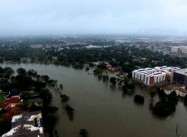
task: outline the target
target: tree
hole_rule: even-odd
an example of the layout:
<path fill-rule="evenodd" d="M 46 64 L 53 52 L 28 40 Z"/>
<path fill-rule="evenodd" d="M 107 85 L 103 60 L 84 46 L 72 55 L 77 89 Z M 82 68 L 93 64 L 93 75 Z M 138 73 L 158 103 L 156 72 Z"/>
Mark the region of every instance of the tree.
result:
<path fill-rule="evenodd" d="M 19 68 L 15 71 L 17 71 L 18 75 L 26 75 L 26 70 L 23 68 Z"/>
<path fill-rule="evenodd" d="M 103 76 L 103 81 L 108 81 L 109 80 L 109 76 L 106 74 L 104 75 Z"/>
<path fill-rule="evenodd" d="M 68 101 L 69 102 L 70 101 L 70 97 L 64 94 L 62 94 L 61 97 L 61 102 L 65 104 L 66 106 Z"/>
<path fill-rule="evenodd" d="M 103 73 L 103 70 L 102 70 L 98 68 L 97 68 L 95 69 L 94 69 L 93 73 L 95 74 L 93 75 L 98 75 Z"/>
<path fill-rule="evenodd" d="M 4 70 L 5 75 L 9 77 L 14 74 L 14 70 L 10 67 L 5 67 Z"/>
<path fill-rule="evenodd" d="M 80 129 L 80 132 L 79 133 L 81 137 L 88 137 L 88 133 L 89 134 L 87 130 L 85 129 Z"/>
<path fill-rule="evenodd" d="M 153 92 L 150 93 L 151 98 L 153 98 L 156 94 Z"/>
<path fill-rule="evenodd" d="M 89 67 L 87 67 L 86 66 L 85 71 L 89 71 Z"/>
<path fill-rule="evenodd" d="M 29 69 L 27 72 L 28 75 L 33 77 L 37 77 L 37 71 L 33 70 L 34 69 Z"/>
<path fill-rule="evenodd" d="M 127 88 L 124 84 L 122 87 L 123 92 L 127 92 Z"/>
<path fill-rule="evenodd" d="M 164 94 L 163 95 L 163 91 L 161 92 L 160 93 L 160 99 L 155 105 L 154 107 L 153 105 L 153 113 L 158 116 L 161 117 L 166 117 L 173 113 L 174 111 L 175 113 L 177 102 L 178 104 L 178 99 L 175 92 L 174 91 L 169 95 L 168 96 Z"/>
<path fill-rule="evenodd" d="M 52 95 L 50 91 L 47 89 L 42 89 L 39 91 L 41 98 L 42 98 L 45 105 L 49 104 L 50 103 L 52 99 Z"/>
<path fill-rule="evenodd" d="M 145 103 L 144 102 L 144 97 L 140 95 L 136 95 L 134 98 L 134 102 L 141 104 Z"/>
<path fill-rule="evenodd" d="M 115 77 L 111 77 L 110 79 L 110 83 L 114 86 L 115 86 L 117 82 L 116 83 L 116 78 Z"/>
<path fill-rule="evenodd" d="M 46 82 L 48 82 L 49 78 L 50 79 L 48 75 L 42 75 L 41 78 Z"/>
<path fill-rule="evenodd" d="M 63 89 L 63 85 L 61 83 L 60 85 L 60 89 Z"/>
<path fill-rule="evenodd" d="M 187 95 L 185 95 L 184 100 L 184 104 L 187 105 Z"/>

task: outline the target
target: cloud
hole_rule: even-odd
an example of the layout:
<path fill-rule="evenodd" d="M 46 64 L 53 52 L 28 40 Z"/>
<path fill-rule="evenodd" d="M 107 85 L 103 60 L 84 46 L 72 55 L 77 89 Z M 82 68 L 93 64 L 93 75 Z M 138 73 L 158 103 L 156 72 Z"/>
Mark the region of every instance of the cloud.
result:
<path fill-rule="evenodd" d="M 186 34 L 187 30 L 187 1 L 183 0 L 28 0 L 0 0 L 0 35 L 10 35 L 41 34 L 46 34 L 87 33 L 118 33 L 122 34 L 133 33 L 145 33 L 154 34 L 158 33 L 172 34 L 176 34 L 176 32 L 182 34 Z"/>

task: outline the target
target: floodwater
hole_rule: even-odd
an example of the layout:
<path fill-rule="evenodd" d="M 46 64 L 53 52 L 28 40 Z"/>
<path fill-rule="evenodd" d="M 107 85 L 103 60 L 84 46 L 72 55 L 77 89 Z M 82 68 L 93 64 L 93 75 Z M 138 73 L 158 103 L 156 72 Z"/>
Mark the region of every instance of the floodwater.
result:
<path fill-rule="evenodd" d="M 182 102 L 178 103 L 175 114 L 164 119 L 160 119 L 153 116 L 149 109 L 150 97 L 148 93 L 137 88 L 133 96 L 125 95 L 122 92 L 118 87 L 114 88 L 111 88 L 109 83 L 104 83 L 98 80 L 98 78 L 92 75 L 88 75 L 88 73 L 83 70 L 75 70 L 70 67 L 57 66 L 51 65 L 29 64 L 1 64 L 2 67 L 9 66 L 15 69 L 21 67 L 28 69 L 33 69 L 37 70 L 39 74 L 45 74 L 49 75 L 53 79 L 57 79 L 59 84 L 63 84 L 64 88 L 63 93 L 67 94 L 71 98 L 69 103 L 75 110 L 74 120 L 70 121 L 66 113 L 63 108 L 58 92 L 53 92 L 53 100 L 52 104 L 59 107 L 58 115 L 60 116 L 55 128 L 57 130 L 60 137 L 79 137 L 79 130 L 83 128 L 87 129 L 89 133 L 89 137 L 177 137 L 176 132 L 176 125 L 179 124 L 178 132 L 181 137 L 187 137 L 187 109 Z M 140 94 L 144 96 L 145 100 L 144 105 L 138 105 L 134 103 L 133 98 L 135 94 Z M 92 69 L 88 72 L 92 74 Z"/>

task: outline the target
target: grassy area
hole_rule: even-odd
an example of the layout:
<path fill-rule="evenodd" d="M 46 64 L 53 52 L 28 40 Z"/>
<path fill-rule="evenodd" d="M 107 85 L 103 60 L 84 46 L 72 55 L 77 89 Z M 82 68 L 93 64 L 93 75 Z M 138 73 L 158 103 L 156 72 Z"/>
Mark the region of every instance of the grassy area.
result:
<path fill-rule="evenodd" d="M 0 93 L 0 103 L 4 102 L 4 93 Z"/>

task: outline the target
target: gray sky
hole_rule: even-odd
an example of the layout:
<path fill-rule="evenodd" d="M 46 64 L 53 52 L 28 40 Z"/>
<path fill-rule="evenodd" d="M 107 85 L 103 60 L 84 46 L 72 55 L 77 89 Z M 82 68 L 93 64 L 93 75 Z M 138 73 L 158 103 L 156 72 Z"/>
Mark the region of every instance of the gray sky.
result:
<path fill-rule="evenodd" d="M 0 35 L 26 35 L 30 34 L 32 35 L 55 34 L 159 34 L 182 35 L 187 35 L 187 0 L 0 0 Z"/>

